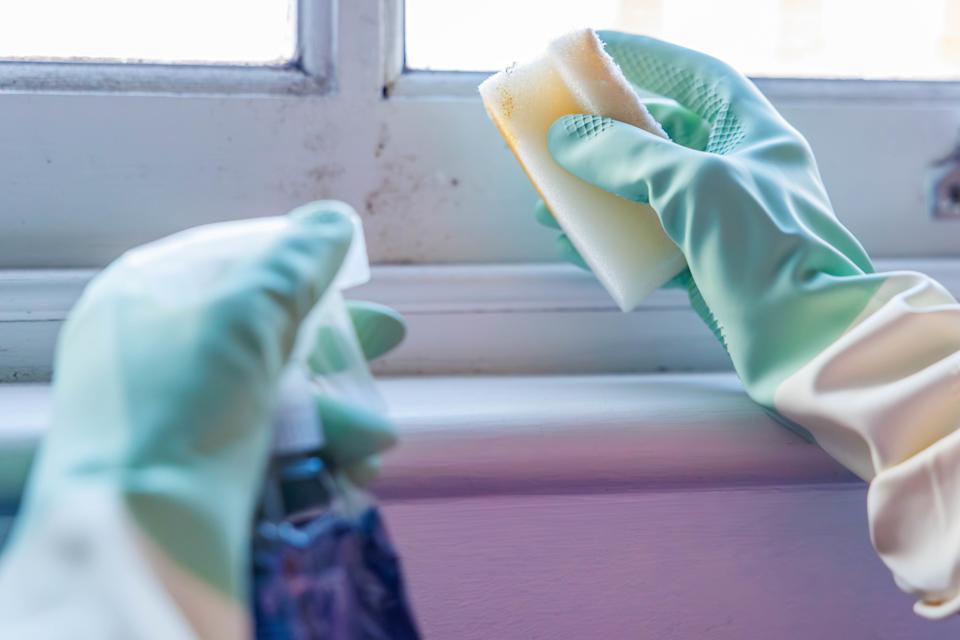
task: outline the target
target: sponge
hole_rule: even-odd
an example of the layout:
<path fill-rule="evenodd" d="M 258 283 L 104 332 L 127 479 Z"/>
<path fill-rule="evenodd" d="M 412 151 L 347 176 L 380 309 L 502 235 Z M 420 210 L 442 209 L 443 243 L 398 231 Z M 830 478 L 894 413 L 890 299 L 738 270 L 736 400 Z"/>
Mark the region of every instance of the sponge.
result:
<path fill-rule="evenodd" d="M 496 74 L 482 83 L 479 89 L 488 113 L 562 228 L 609 293 L 624 312 L 633 309 L 651 292 L 668 281 L 686 266 L 678 247 L 664 234 L 657 215 L 648 206 L 620 198 L 573 176 L 553 160 L 547 147 L 547 134 L 555 119 L 568 114 L 588 114 L 606 116 L 634 125 L 656 135 L 668 137 L 648 112 L 593 30 L 585 29 L 567 34 L 552 42 L 539 57 Z"/>

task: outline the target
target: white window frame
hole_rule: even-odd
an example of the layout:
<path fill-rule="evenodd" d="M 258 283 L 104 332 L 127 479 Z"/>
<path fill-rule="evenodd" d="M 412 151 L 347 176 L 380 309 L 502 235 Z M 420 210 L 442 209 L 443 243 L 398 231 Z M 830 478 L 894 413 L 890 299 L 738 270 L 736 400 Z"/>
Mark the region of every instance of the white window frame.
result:
<path fill-rule="evenodd" d="M 21 75 L 40 67 L 0 66 L 0 122 L 17 123 L 0 131 L 0 193 L 0 381 L 48 378 L 56 330 L 84 281 L 123 249 L 199 223 L 279 213 L 313 198 L 339 198 L 353 205 L 363 216 L 377 281 L 357 295 L 395 305 L 412 320 L 408 345 L 379 366 L 389 374 L 470 373 L 557 373 L 719 370 L 730 365 L 678 293 L 659 293 L 633 315 L 623 317 L 589 276 L 555 264 L 552 234 L 540 229 L 529 214 L 536 195 L 486 117 L 475 88 L 484 74 L 415 72 L 403 69 L 403 0 L 301 0 L 300 53 L 291 68 L 260 68 L 80 65 L 57 75 L 58 64 L 38 75 Z M 777 79 L 757 81 L 774 103 L 812 142 L 839 216 L 863 239 L 881 266 L 924 267 L 959 294 L 960 223 L 932 220 L 923 207 L 924 167 L 950 150 L 960 126 L 960 83 Z M 20 85 L 7 83 L 19 73 Z"/>
<path fill-rule="evenodd" d="M 784 115 L 804 132 L 813 144 L 822 166 L 836 166 L 848 174 L 826 173 L 825 181 L 837 205 L 837 214 L 852 226 L 875 256 L 886 257 L 951 257 L 959 255 L 960 225 L 954 220 L 934 219 L 930 213 L 925 190 L 927 169 L 936 161 L 948 155 L 960 139 L 960 120 L 955 106 L 960 98 L 960 81 L 922 81 L 786 78 L 752 78 L 759 88 Z M 404 61 L 403 16 L 402 7 L 389 17 L 395 22 L 389 32 L 395 36 L 386 42 L 387 75 L 384 93 L 394 99 L 422 101 L 449 100 L 477 101 L 477 86 L 489 74 L 478 72 L 425 71 L 406 68 Z M 887 154 L 896 150 L 884 149 L 879 155 L 868 143 L 857 149 L 850 133 L 860 128 L 862 142 L 888 137 L 896 138 L 902 155 L 899 162 L 888 162 Z M 852 179 L 851 167 L 862 167 L 862 175 L 872 176 L 867 182 Z M 887 219 L 878 226 L 870 218 L 873 212 L 882 211 Z"/>
<path fill-rule="evenodd" d="M 296 48 L 292 59 L 281 65 L 128 63 L 112 62 L 77 62 L 0 60 L 0 91 L 102 93 L 217 94 L 270 94 L 275 93 L 299 95 L 327 93 L 333 88 L 335 61 L 335 27 L 337 2 L 326 0 L 297 0 Z"/>

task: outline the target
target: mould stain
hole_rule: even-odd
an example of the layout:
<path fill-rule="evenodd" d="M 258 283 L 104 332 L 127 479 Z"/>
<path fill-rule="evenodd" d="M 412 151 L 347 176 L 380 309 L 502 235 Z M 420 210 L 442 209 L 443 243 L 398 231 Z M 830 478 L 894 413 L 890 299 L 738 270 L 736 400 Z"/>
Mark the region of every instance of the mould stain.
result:
<path fill-rule="evenodd" d="M 376 187 L 368 193 L 364 201 L 364 209 L 370 216 L 395 210 L 404 210 L 418 197 L 424 185 L 424 176 L 416 168 L 417 157 L 411 155 L 405 155 L 395 161 L 387 161 L 382 167 L 380 180 Z"/>
<path fill-rule="evenodd" d="M 382 157 L 390 140 L 389 129 L 386 124 L 381 124 L 377 144 L 374 153 L 374 157 L 378 159 Z"/>
<path fill-rule="evenodd" d="M 307 177 L 319 186 L 324 187 L 330 186 L 329 183 L 344 175 L 345 169 L 339 165 L 319 165 L 308 170 Z"/>
<path fill-rule="evenodd" d="M 430 259 L 437 239 L 445 237 L 449 239 L 455 232 L 441 214 L 458 206 L 462 191 L 467 184 L 461 176 L 434 169 L 432 163 L 413 152 L 402 153 L 400 149 L 388 148 L 391 144 L 388 127 L 381 125 L 373 152 L 376 162 L 365 192 L 361 192 L 355 201 L 358 210 L 364 219 L 368 250 L 373 260 L 392 264 L 419 263 Z M 431 212 L 435 212 L 442 217 L 439 223 Z"/>
<path fill-rule="evenodd" d="M 320 133 L 315 133 L 304 138 L 303 145 L 304 149 L 311 152 L 317 152 L 323 150 L 325 145 L 324 135 Z"/>

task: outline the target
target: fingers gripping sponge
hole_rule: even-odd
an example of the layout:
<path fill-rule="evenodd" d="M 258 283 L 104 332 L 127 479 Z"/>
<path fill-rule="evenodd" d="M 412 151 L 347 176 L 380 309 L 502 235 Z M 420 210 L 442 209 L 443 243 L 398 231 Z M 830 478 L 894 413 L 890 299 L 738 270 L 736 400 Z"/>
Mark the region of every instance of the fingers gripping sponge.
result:
<path fill-rule="evenodd" d="M 607 51 L 619 61 L 623 75 L 629 80 L 656 94 L 673 97 L 677 102 L 698 115 L 711 125 L 711 133 L 705 151 L 724 155 L 739 145 L 745 135 L 741 124 L 729 108 L 729 101 L 717 92 L 716 83 L 704 79 L 688 68 L 670 66 L 657 56 L 643 56 L 637 48 L 627 45 L 622 41 L 614 41 L 607 45 Z"/>
<path fill-rule="evenodd" d="M 566 121 L 565 126 L 566 132 L 582 138 L 592 138 L 597 136 L 604 131 L 613 127 L 612 120 L 604 117 L 591 115 L 578 115 Z"/>
<path fill-rule="evenodd" d="M 568 34 L 551 43 L 540 57 L 492 76 L 480 86 L 480 92 L 490 116 L 557 220 L 577 249 L 620 307 L 626 311 L 635 307 L 651 292 L 669 280 L 685 267 L 684 260 L 676 245 L 666 237 L 655 213 L 646 205 L 622 199 L 575 177 L 554 162 L 547 148 L 547 136 L 550 126 L 561 116 L 573 114 L 604 116 L 631 124 L 659 136 L 667 136 L 645 108 L 593 30 L 587 29 Z M 578 134 L 587 137 L 597 135 L 604 126 L 602 118 L 584 117 L 573 122 Z"/>

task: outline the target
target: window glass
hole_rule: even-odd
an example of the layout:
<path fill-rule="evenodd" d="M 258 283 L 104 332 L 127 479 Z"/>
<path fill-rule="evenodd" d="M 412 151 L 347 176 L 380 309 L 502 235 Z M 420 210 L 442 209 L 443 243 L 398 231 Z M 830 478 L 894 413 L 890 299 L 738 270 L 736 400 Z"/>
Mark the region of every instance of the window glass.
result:
<path fill-rule="evenodd" d="M 406 0 L 406 64 L 413 69 L 488 71 L 499 69 L 536 54 L 552 37 L 580 27 L 609 28 L 650 35 L 713 54 L 753 76 L 889 79 L 960 79 L 960 0 L 913 0 L 907 3 L 870 0 L 555 0 Z"/>
<path fill-rule="evenodd" d="M 293 58 L 296 46 L 296 0 L 2 0 L 0 4 L 0 59 L 21 60 L 233 64 L 279 65 Z"/>

